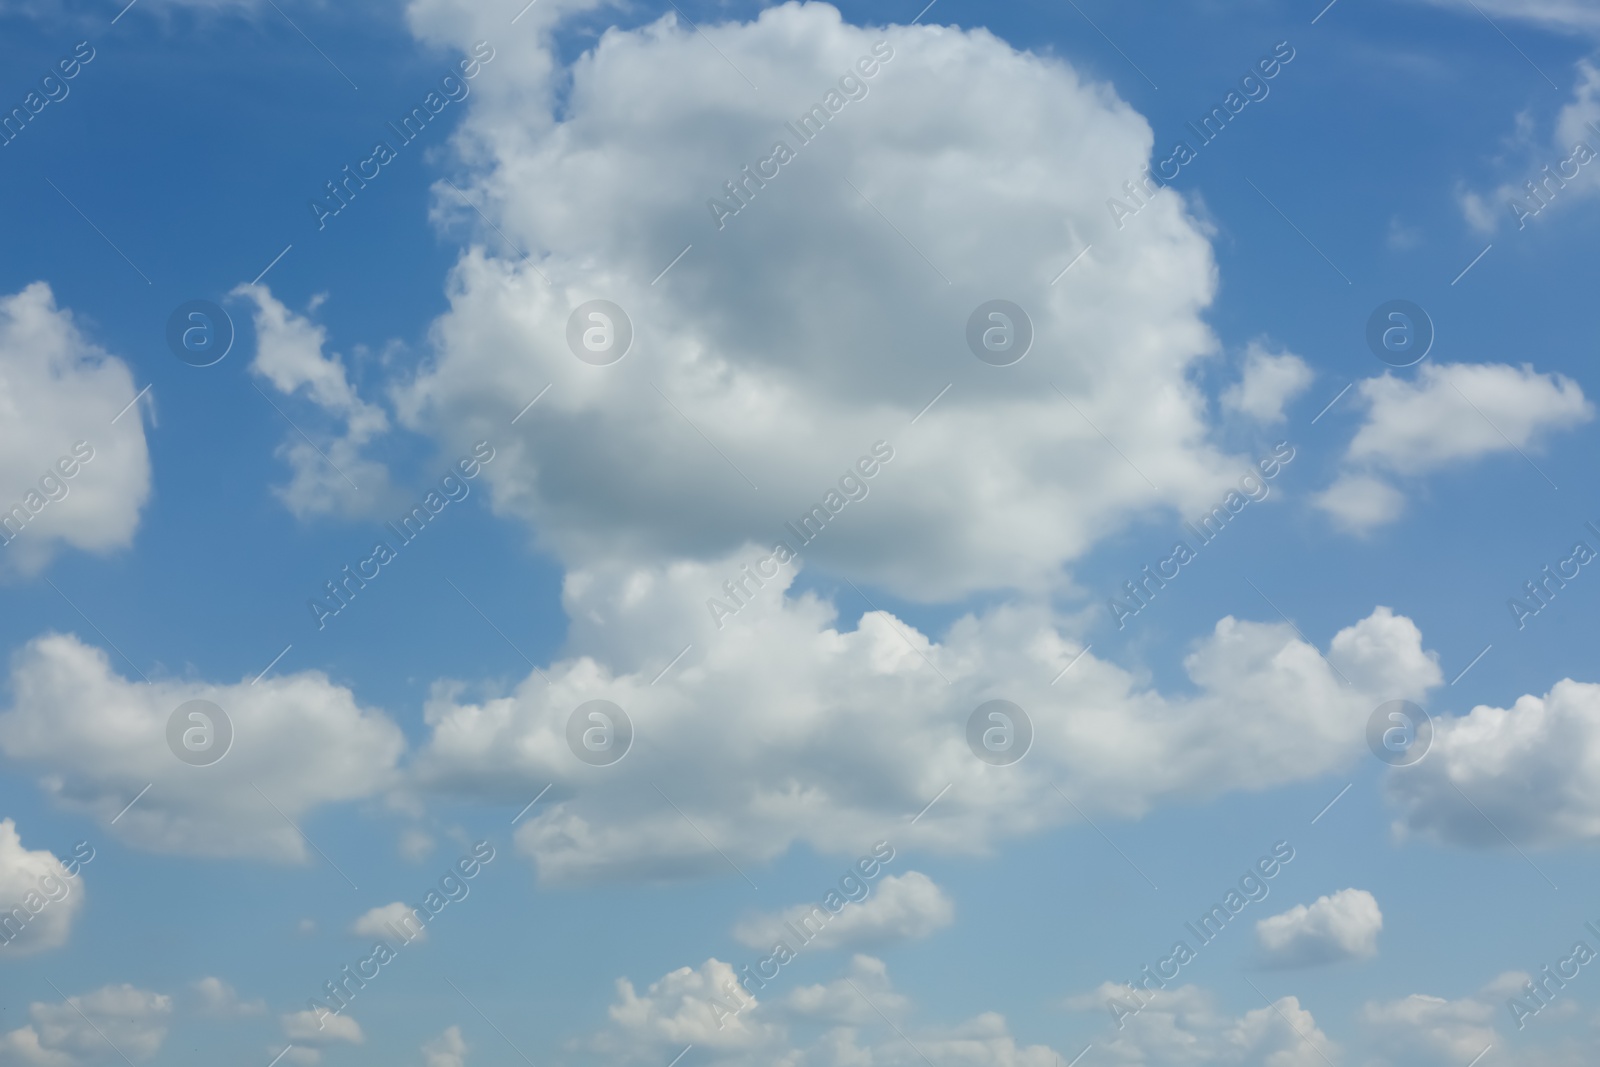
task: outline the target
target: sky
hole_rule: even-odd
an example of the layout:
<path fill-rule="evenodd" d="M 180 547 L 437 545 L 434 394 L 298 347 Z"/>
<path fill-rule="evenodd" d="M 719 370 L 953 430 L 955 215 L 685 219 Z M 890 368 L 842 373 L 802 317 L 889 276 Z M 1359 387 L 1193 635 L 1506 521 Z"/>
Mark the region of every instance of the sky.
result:
<path fill-rule="evenodd" d="M 1600 1041 L 1600 692 L 1592 643 L 1600 597 L 1600 499 L 1592 289 L 1600 219 L 1600 11 L 1584 0 L 1248 0 L 872 3 L 553 0 L 0 0 L 0 1066 L 811 1067 L 1578 1067 Z"/>

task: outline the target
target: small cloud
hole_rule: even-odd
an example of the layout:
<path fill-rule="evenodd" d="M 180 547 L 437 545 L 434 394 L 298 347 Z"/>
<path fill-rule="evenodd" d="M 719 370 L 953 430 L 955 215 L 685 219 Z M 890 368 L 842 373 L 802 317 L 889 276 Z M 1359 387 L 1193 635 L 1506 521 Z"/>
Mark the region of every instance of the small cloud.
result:
<path fill-rule="evenodd" d="M 1382 915 L 1375 897 L 1367 891 L 1350 888 L 1319 898 L 1311 906 L 1297 905 L 1285 912 L 1258 921 L 1256 926 L 1257 939 L 1266 965 L 1277 968 L 1310 967 L 1344 960 L 1369 958 L 1377 954 L 1377 936 L 1382 927 Z"/>
<path fill-rule="evenodd" d="M 1300 357 L 1288 352 L 1272 353 L 1260 342 L 1252 341 L 1247 348 L 1241 380 L 1225 390 L 1220 399 L 1224 410 L 1244 415 L 1258 422 L 1269 424 L 1284 422 L 1284 406 L 1307 389 L 1316 375 Z"/>
<path fill-rule="evenodd" d="M 353 935 L 387 940 L 391 939 L 403 941 L 422 940 L 426 939 L 426 929 L 415 917 L 412 907 L 402 902 L 394 902 L 370 910 L 356 920 L 350 931 Z"/>
<path fill-rule="evenodd" d="M 437 1037 L 421 1046 L 425 1067 L 465 1067 L 465 1056 L 468 1048 L 462 1036 L 459 1026 L 452 1025 Z"/>
<path fill-rule="evenodd" d="M 267 1007 L 263 999 L 243 1001 L 231 985 L 220 978 L 208 976 L 194 983 L 193 987 L 200 1001 L 200 1009 L 202 1013 L 213 1017 L 232 1018 L 265 1014 Z"/>
<path fill-rule="evenodd" d="M 358 1045 L 364 1043 L 365 1037 L 359 1024 L 349 1015 L 335 1015 L 325 1011 L 320 1013 L 308 1010 L 282 1015 L 281 1022 L 285 1036 L 291 1043 L 321 1047 L 340 1042 Z"/>
<path fill-rule="evenodd" d="M 756 915 L 738 923 L 733 934 L 741 943 L 753 948 L 766 947 L 781 939 L 791 943 L 800 937 L 808 938 L 803 943 L 814 948 L 832 948 L 903 941 L 924 937 L 953 922 L 954 906 L 937 884 L 921 872 L 909 871 L 902 875 L 884 877 L 871 896 L 859 903 L 847 903 L 836 915 L 822 905 L 797 905 L 777 914 Z"/>
<path fill-rule="evenodd" d="M 398 846 L 400 855 L 410 862 L 419 863 L 428 858 L 435 846 L 435 840 L 424 831 L 414 828 L 408 828 L 401 832 Z"/>
<path fill-rule="evenodd" d="M 1346 474 L 1340 476 L 1330 487 L 1312 498 L 1313 504 L 1328 514 L 1347 532 L 1364 534 L 1397 518 L 1404 509 L 1404 495 L 1382 478 L 1363 474 Z"/>

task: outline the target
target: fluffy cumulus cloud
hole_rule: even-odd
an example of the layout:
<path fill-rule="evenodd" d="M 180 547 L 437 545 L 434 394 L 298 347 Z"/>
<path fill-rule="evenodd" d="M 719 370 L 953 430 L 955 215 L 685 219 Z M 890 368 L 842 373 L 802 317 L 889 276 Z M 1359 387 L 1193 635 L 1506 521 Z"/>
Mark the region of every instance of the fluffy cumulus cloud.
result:
<path fill-rule="evenodd" d="M 232 985 L 224 980 L 214 976 L 207 976 L 194 983 L 193 989 L 198 999 L 201 1014 L 217 1018 L 235 1018 L 259 1015 L 266 1013 L 266 1003 L 260 999 L 246 1000 L 240 997 Z"/>
<path fill-rule="evenodd" d="M 459 1027 L 452 1025 L 439 1035 L 421 1046 L 424 1067 L 465 1067 L 468 1048 Z"/>
<path fill-rule="evenodd" d="M 761 1000 L 733 991 L 733 968 L 713 959 L 697 970 L 685 967 L 664 977 L 640 996 L 626 979 L 619 982 L 607 1029 L 582 1042 L 614 1063 L 667 1062 L 689 1043 L 715 1067 L 791 1067 L 811 1063 L 845 1067 L 919 1062 L 966 1067 L 1057 1067 L 1059 1052 L 1048 1047 L 1020 1045 L 1010 1033 L 1004 1017 L 991 1011 L 951 1025 L 919 1026 L 911 1021 L 911 1001 L 893 989 L 885 964 L 869 956 L 855 956 L 838 980 L 799 988 L 776 1000 Z"/>
<path fill-rule="evenodd" d="M 0 1063 L 20 1067 L 79 1067 L 106 1062 L 108 1040 L 122 1055 L 133 1061 L 150 1060 L 163 1045 L 172 1008 L 171 998 L 125 984 L 110 986 L 57 1003 L 34 1002 L 28 1006 L 29 1024 L 0 1035 Z"/>
<path fill-rule="evenodd" d="M 27 955 L 59 947 L 66 943 L 75 918 L 83 903 L 84 893 L 81 876 L 68 876 L 62 862 L 48 850 L 30 850 L 24 847 L 13 819 L 0 820 L 0 943 L 0 955 Z"/>
<path fill-rule="evenodd" d="M 371 796 L 388 785 L 405 743 L 399 729 L 382 714 L 359 707 L 352 693 L 315 672 L 221 685 L 157 678 L 145 685 L 115 672 L 106 653 L 69 635 L 49 634 L 29 642 L 12 657 L 10 707 L 0 714 L 0 752 L 26 769 L 36 769 L 43 790 L 61 805 L 96 818 L 106 832 L 141 848 L 162 852 L 306 862 L 309 850 L 285 816 L 297 822 L 319 806 Z M 221 761 L 202 768 L 181 762 L 167 744 L 168 722 L 178 706 L 199 698 L 221 706 L 234 728 L 233 745 Z M 115 822 L 110 822 L 148 785 L 150 790 Z"/>
<path fill-rule="evenodd" d="M 1285 419 L 1284 406 L 1306 390 L 1314 378 L 1314 372 L 1304 360 L 1289 352 L 1273 352 L 1261 342 L 1253 342 L 1247 347 L 1240 380 L 1223 391 L 1221 401 L 1224 410 L 1238 413 L 1256 421 L 1269 424 L 1282 423 Z"/>
<path fill-rule="evenodd" d="M 815 503 L 840 513 L 806 552 L 819 567 L 917 599 L 950 599 L 979 588 L 1061 586 L 1064 566 L 1138 517 L 1203 510 L 1249 462 L 1210 445 L 1206 402 L 1191 373 L 1217 346 L 1202 317 L 1217 285 L 1211 247 L 1178 193 L 1164 189 L 1119 232 L 1105 201 L 1147 163 L 1151 128 L 1107 86 L 1086 81 L 1059 60 L 1017 51 L 980 28 L 848 26 L 828 4 L 776 4 L 750 22 L 699 26 L 728 62 L 672 13 L 636 30 L 610 30 L 568 69 L 554 66 L 546 41 L 572 4 L 537 4 L 503 43 L 499 14 L 454 0 L 416 0 L 410 17 L 423 38 L 454 45 L 491 38 L 500 56 L 475 90 L 456 142 L 467 170 L 453 179 L 531 259 L 524 260 L 494 231 L 460 258 L 449 280 L 450 310 L 433 325 L 433 358 L 397 396 L 402 419 L 452 448 L 487 437 L 501 452 L 489 475 L 497 512 L 528 522 L 541 546 L 583 568 L 617 558 L 711 561 L 750 540 L 769 544 Z M 965 340 L 969 314 L 997 295 L 1021 305 L 1033 324 L 1032 350 L 1004 369 L 978 361 Z M 568 347 L 569 317 L 593 298 L 620 304 L 633 326 L 632 348 L 619 364 L 581 362 Z M 837 488 L 841 476 L 879 439 L 895 456 L 862 490 Z M 447 225 L 479 225 L 454 191 L 440 184 L 437 216 Z M 826 125 L 806 141 L 789 129 L 815 105 Z M 730 181 L 745 181 L 745 205 L 729 218 Z M 512 429 L 507 423 L 548 384 L 551 389 Z M 1094 247 L 1060 283 L 1050 284 L 1088 243 Z"/>
<path fill-rule="evenodd" d="M 1388 777 L 1387 794 L 1400 812 L 1397 828 L 1460 844 L 1478 847 L 1503 847 L 1504 835 L 1520 845 L 1559 845 L 1600 840 L 1600 685 L 1561 680 L 1545 696 L 1523 695 L 1509 708 L 1479 705 L 1463 716 L 1435 717 L 1432 747 L 1422 761 Z"/>
<path fill-rule="evenodd" d="M 43 568 L 62 545 L 103 554 L 131 545 L 151 485 L 150 463 L 139 406 L 121 413 L 140 391 L 127 365 L 83 337 L 68 311 L 57 307 L 49 285 L 40 281 L 0 300 L 0 524 L 0 572 L 31 574 Z"/>
<path fill-rule="evenodd" d="M 1514 455 L 1535 450 L 1546 436 L 1591 421 L 1595 411 L 1578 384 L 1564 375 L 1540 373 L 1528 365 L 1422 363 L 1413 379 L 1387 374 L 1362 381 L 1357 392 L 1367 411 L 1346 452 L 1343 473 L 1316 503 L 1345 527 L 1360 532 L 1397 517 L 1404 508 L 1400 494 L 1387 479 L 1393 476 L 1418 476 L 1497 454 Z"/>
<path fill-rule="evenodd" d="M 899 845 L 963 852 L 1077 818 L 1052 782 L 1086 812 L 1134 818 L 1162 801 L 1267 787 L 1324 773 L 1355 759 L 1372 706 L 1392 698 L 1420 699 L 1442 679 L 1412 622 L 1383 608 L 1335 635 L 1324 652 L 1300 640 L 1289 625 L 1223 618 L 1184 661 L 1194 691 L 1168 696 L 1122 668 L 1087 652 L 1054 687 L 1051 682 L 1082 650 L 1046 608 L 1013 604 L 959 619 L 938 642 L 884 611 L 868 611 L 852 629 L 840 625 L 834 605 L 815 596 L 784 597 L 788 576 L 767 585 L 719 632 L 699 602 L 748 556 L 741 554 L 712 566 L 624 567 L 569 574 L 565 593 L 572 649 L 506 693 L 469 700 L 459 685 L 438 685 L 424 710 L 432 734 L 412 765 L 415 786 L 520 805 L 551 781 L 556 787 L 517 829 L 517 845 L 537 859 L 541 878 L 552 882 L 729 871 L 717 848 L 737 862 L 769 860 L 798 840 L 831 853 L 857 854 L 882 835 Z M 1024 760 L 1006 768 L 980 762 L 967 745 L 967 720 L 979 704 L 994 697 L 1015 701 L 1031 718 L 1035 738 Z M 568 721 L 581 703 L 603 697 L 623 707 L 638 735 L 625 759 L 604 768 L 580 763 L 567 743 Z M 949 785 L 937 808 L 912 826 L 905 821 Z M 1220 716 L 1239 725 L 1222 735 L 1214 729 Z M 662 673 L 689 642 L 694 649 Z"/>
<path fill-rule="evenodd" d="M 1313 1015 L 1292 995 L 1234 1016 L 1219 1008 L 1213 995 L 1200 987 L 1188 985 L 1154 992 L 1146 997 L 1143 1009 L 1127 1017 L 1109 1039 L 1095 1044 L 1095 1055 L 1105 1062 L 1134 1067 L 1195 1067 L 1199 1065 L 1263 1064 L 1267 1067 L 1316 1067 L 1339 1062 L 1340 1049 L 1319 1027 Z M 1135 1003 L 1129 987 L 1108 982 L 1092 992 L 1068 998 L 1067 1007 L 1079 1011 L 1103 1011 L 1112 999 Z"/>
<path fill-rule="evenodd" d="M 1377 937 L 1383 921 L 1378 903 L 1370 892 L 1351 888 L 1321 897 L 1310 905 L 1297 905 L 1286 911 L 1258 921 L 1256 925 L 1257 941 L 1264 961 L 1270 966 L 1285 968 L 1311 966 L 1349 959 L 1371 958 L 1377 951 Z"/>
<path fill-rule="evenodd" d="M 287 459 L 292 471 L 290 483 L 275 490 L 286 507 L 300 519 L 321 514 L 368 515 L 380 512 L 391 499 L 387 467 L 363 455 L 363 447 L 390 428 L 384 409 L 362 400 L 351 383 L 344 362 L 337 353 L 325 354 L 326 329 L 306 316 L 298 315 L 274 298 L 266 285 L 240 285 L 233 293 L 253 301 L 257 351 L 250 369 L 280 394 L 276 404 L 299 394 L 326 419 L 343 426 L 341 432 L 319 432 L 322 444 L 303 434 L 298 422 L 288 430 L 278 453 Z"/>
<path fill-rule="evenodd" d="M 850 904 L 837 914 L 820 920 L 820 931 L 807 942 L 807 947 L 826 948 L 877 944 L 925 937 L 954 921 L 954 904 L 931 878 L 915 870 L 899 875 L 886 875 L 876 884 L 871 895 L 859 904 Z M 792 939 L 784 924 L 811 924 L 803 928 L 808 931 L 819 927 L 819 906 L 801 904 L 775 915 L 757 915 L 741 921 L 735 928 L 734 937 L 750 948 L 770 948 L 777 940 Z"/>
<path fill-rule="evenodd" d="M 412 907 L 402 902 L 396 902 L 371 909 L 359 917 L 352 925 L 350 932 L 354 936 L 387 940 L 398 939 L 390 927 L 406 933 L 415 930 L 408 940 L 421 941 L 426 939 L 427 932 L 425 927 L 421 927 L 414 915 Z"/>
<path fill-rule="evenodd" d="M 305 1044 L 317 1048 L 343 1043 L 359 1045 L 365 1043 L 365 1034 L 357 1021 L 348 1014 L 333 1015 L 324 1013 L 319 1022 L 319 1013 L 308 1010 L 281 1015 L 280 1022 L 284 1035 L 289 1041 Z"/>

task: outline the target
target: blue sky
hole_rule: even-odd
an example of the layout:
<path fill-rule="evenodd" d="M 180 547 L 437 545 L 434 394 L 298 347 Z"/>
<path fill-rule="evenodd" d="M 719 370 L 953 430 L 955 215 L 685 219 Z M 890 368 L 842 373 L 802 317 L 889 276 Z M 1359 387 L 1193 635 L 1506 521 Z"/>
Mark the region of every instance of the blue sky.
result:
<path fill-rule="evenodd" d="M 1600 515 L 1589 291 L 1600 220 L 1600 16 L 1577 0 L 1193 0 L 1189 3 L 839 4 L 138 0 L 134 5 L 0 0 L 0 235 L 0 645 L 0 1067 L 162 1063 L 820 1067 L 1589 1064 L 1599 1032 L 1599 927 L 1600 687 L 1591 652 Z M 1033 344 L 1014 362 L 969 348 L 969 320 L 995 299 L 1022 309 Z M 1420 308 L 1434 341 L 1414 364 L 1369 346 L 1369 322 L 1395 300 Z M 1386 764 L 1366 738 L 1396 700 L 1432 722 L 1424 755 Z M 168 344 L 196 305 L 235 340 L 216 363 Z M 1193 954 L 1155 990 L 1128 989 L 1183 941 Z M 378 969 L 343 1003 L 324 989 L 346 966 Z M 1190 929 L 1217 904 L 1228 922 L 1205 943 Z M 1012 701 L 1027 723 L 982 718 L 988 701 Z M 427 121 L 409 142 L 392 128 L 418 108 Z M 1144 169 L 1178 157 L 1177 176 L 1145 184 Z M 1191 127 L 1216 112 L 1227 122 L 1208 144 Z"/>

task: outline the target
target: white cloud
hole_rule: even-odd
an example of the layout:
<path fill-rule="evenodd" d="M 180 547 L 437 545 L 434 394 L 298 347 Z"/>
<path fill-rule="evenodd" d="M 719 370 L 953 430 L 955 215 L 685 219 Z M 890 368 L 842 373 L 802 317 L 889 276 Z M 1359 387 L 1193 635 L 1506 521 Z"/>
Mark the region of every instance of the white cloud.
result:
<path fill-rule="evenodd" d="M 700 830 L 736 861 L 765 862 L 800 841 L 827 853 L 857 854 L 871 844 L 863 827 L 895 827 L 892 844 L 963 853 L 1077 818 L 1050 784 L 1052 780 L 1087 812 L 1133 819 L 1159 803 L 1302 780 L 1348 764 L 1364 751 L 1361 733 L 1374 705 L 1396 697 L 1418 699 L 1442 680 L 1413 623 L 1382 608 L 1334 636 L 1325 659 L 1286 624 L 1222 619 L 1185 661 L 1193 693 L 1165 695 L 1128 671 L 1087 652 L 1059 685 L 1049 683 L 1082 649 L 1044 606 L 1012 604 L 962 618 L 937 642 L 883 612 L 868 611 L 855 629 L 840 630 L 834 606 L 810 594 L 790 600 L 771 582 L 719 634 L 698 602 L 748 555 L 717 563 L 569 572 L 564 599 L 571 622 L 567 654 L 506 692 L 469 700 L 459 686 L 437 685 L 423 712 L 432 735 L 412 763 L 417 787 L 520 805 L 551 781 L 556 789 L 517 829 L 517 846 L 537 859 L 541 880 L 556 883 L 648 875 L 677 877 L 728 870 Z M 624 707 L 642 738 L 622 762 L 601 770 L 579 763 L 565 742 L 566 723 L 579 703 L 602 696 Z M 964 726 L 977 705 L 995 696 L 1015 701 L 1030 714 L 1037 735 L 1027 758 L 1001 774 L 973 757 Z M 718 724 L 760 708 L 760 729 L 728 731 Z M 695 649 L 657 681 L 673 655 L 660 635 Z M 950 784 L 935 811 L 911 826 L 904 821 Z M 890 748 L 900 754 L 891 768 L 871 756 Z M 658 786 L 689 818 L 662 803 Z M 1219 715 L 1237 726 L 1219 734 Z"/>
<path fill-rule="evenodd" d="M 254 301 L 257 352 L 250 368 L 286 397 L 303 389 L 307 399 L 328 417 L 345 423 L 342 435 L 323 435 L 323 445 L 315 446 L 292 427 L 278 453 L 287 457 L 293 472 L 290 483 L 274 491 L 297 519 L 329 513 L 351 516 L 378 514 L 392 499 L 386 466 L 363 456 L 362 449 L 389 428 L 388 417 L 381 408 L 363 401 L 350 382 L 344 363 L 338 354 L 324 355 L 326 328 L 294 313 L 272 296 L 267 285 L 241 285 L 233 291 Z"/>
<path fill-rule="evenodd" d="M 810 1021 L 818 1021 L 830 1024 L 858 1026 L 876 1021 L 878 1010 L 892 1016 L 904 1017 L 912 1006 L 909 998 L 893 990 L 883 961 L 872 956 L 858 954 L 853 956 L 844 975 L 829 983 L 796 987 L 775 1004 L 782 1014 Z"/>
<path fill-rule="evenodd" d="M 1383 1067 L 1445 1067 L 1469 1063 L 1491 1045 L 1504 1045 L 1493 1023 L 1495 1019 L 1511 1019 L 1503 1003 L 1508 997 L 1517 996 L 1528 975 L 1509 971 L 1475 994 L 1453 1000 L 1425 994 L 1414 994 L 1388 1001 L 1370 1001 L 1363 1005 L 1359 1018 L 1366 1036 L 1380 1056 L 1375 1062 Z M 1523 1049 L 1524 1061 L 1557 1067 L 1557 1060 L 1546 1050 Z"/>
<path fill-rule="evenodd" d="M 265 1000 L 258 999 L 247 1001 L 241 999 L 232 985 L 217 977 L 207 976 L 194 983 L 194 989 L 200 1001 L 200 1010 L 206 1015 L 223 1018 L 245 1017 L 264 1014 L 266 1010 Z"/>
<path fill-rule="evenodd" d="M 1265 425 L 1285 422 L 1284 406 L 1308 388 L 1316 375 L 1303 359 L 1289 352 L 1272 353 L 1260 342 L 1251 342 L 1247 348 L 1240 381 L 1228 387 L 1220 396 L 1223 410 L 1239 413 Z"/>
<path fill-rule="evenodd" d="M 0 942 L 0 957 L 28 955 L 60 947 L 66 943 L 75 918 L 82 906 L 85 894 L 81 871 L 77 877 L 67 877 L 60 860 L 47 850 L 29 850 L 24 847 L 12 819 L 0 820 Z"/>
<path fill-rule="evenodd" d="M 1589 422 L 1595 412 L 1578 383 L 1563 375 L 1536 372 L 1528 365 L 1423 363 L 1413 379 L 1387 374 L 1360 382 L 1358 394 L 1368 411 L 1345 453 L 1344 470 L 1333 485 L 1316 498 L 1316 504 L 1348 528 L 1360 533 L 1397 517 L 1403 509 L 1403 497 L 1382 475 L 1418 476 L 1499 454 L 1534 452 L 1544 436 Z"/>
<path fill-rule="evenodd" d="M 1424 0 L 1437 6 L 1452 8 L 1471 19 L 1480 17 L 1474 7 L 1491 16 L 1510 18 L 1531 22 L 1549 29 L 1575 33 L 1594 34 L 1600 33 L 1600 12 L 1590 0 Z"/>
<path fill-rule="evenodd" d="M 41 788 L 61 805 L 97 818 L 106 832 L 136 846 L 158 852 L 222 856 L 247 856 L 302 863 L 310 857 L 299 834 L 283 816 L 298 821 L 322 805 L 371 797 L 389 784 L 405 743 L 400 730 L 380 713 L 360 708 L 351 692 L 314 671 L 228 685 L 157 678 L 146 684 L 125 679 L 113 670 L 106 653 L 69 635 L 50 634 L 32 640 L 13 656 L 10 680 L 12 704 L 0 717 L 0 753 L 39 772 Z M 230 717 L 235 733 L 232 749 L 220 762 L 201 769 L 181 763 L 167 746 L 166 729 L 172 712 L 190 699 L 212 700 Z M 148 785 L 150 791 L 115 822 L 110 822 Z"/>
<path fill-rule="evenodd" d="M 734 937 L 749 948 L 769 948 L 776 940 L 793 940 L 783 924 L 792 923 L 798 927 L 809 920 L 806 931 L 819 930 L 806 944 L 808 948 L 833 948 L 875 944 L 923 938 L 953 922 L 954 905 L 934 881 L 920 872 L 909 871 L 901 875 L 887 875 L 871 885 L 871 895 L 859 903 L 849 904 L 835 916 L 818 905 L 801 904 L 774 915 L 755 915 L 735 926 Z M 819 922 L 818 911 L 824 918 Z"/>
<path fill-rule="evenodd" d="M 1309 906 L 1300 905 L 1256 922 L 1256 935 L 1265 962 L 1270 966 L 1287 968 L 1311 966 L 1343 960 L 1371 958 L 1377 951 L 1377 938 L 1384 922 L 1377 902 L 1370 892 L 1351 888 L 1321 897 Z"/>
<path fill-rule="evenodd" d="M 57 308 L 49 285 L 37 281 L 14 295 L 0 297 L 0 519 L 10 520 L 0 531 L 0 570 L 31 574 L 43 569 L 63 544 L 102 555 L 131 544 L 151 485 L 150 464 L 139 405 L 117 417 L 139 391 L 127 364 L 85 339 L 66 310 Z"/>
<path fill-rule="evenodd" d="M 1163 190 L 1118 232 L 1105 200 L 1150 159 L 1151 128 L 1105 85 L 1087 83 L 1061 61 L 1015 50 L 985 31 L 925 26 L 870 29 L 846 25 L 828 4 L 770 6 L 755 21 L 699 27 L 762 91 L 751 93 L 727 64 L 705 64 L 706 42 L 672 15 L 635 30 L 611 30 L 567 71 L 554 71 L 545 36 L 561 5 L 536 5 L 510 41 L 476 4 L 421 0 L 409 10 L 421 35 L 445 43 L 494 39 L 498 57 L 473 94 L 457 141 L 470 172 L 452 178 L 534 262 L 525 264 L 494 231 L 460 259 L 449 280 L 450 311 L 433 324 L 434 359 L 396 396 L 400 419 L 439 438 L 446 452 L 487 437 L 502 455 L 488 472 L 496 512 L 521 519 L 562 562 L 587 569 L 623 555 L 647 562 L 719 559 L 744 542 L 770 543 L 879 438 L 894 445 L 895 459 L 807 551 L 812 565 L 919 600 L 953 599 L 975 589 L 1061 587 L 1064 567 L 1135 519 L 1165 509 L 1188 514 L 1213 504 L 1249 460 L 1216 451 L 1192 371 L 1218 347 L 1201 314 L 1214 296 L 1216 270 L 1208 240 L 1175 191 Z M 806 102 L 820 98 L 882 37 L 896 50 L 852 102 L 719 233 L 705 202 L 744 166 L 765 157 Z M 1031 354 L 1009 369 L 980 364 L 963 340 L 968 313 L 999 293 L 1025 307 L 1037 333 Z M 580 302 L 600 296 L 624 306 L 638 334 L 629 357 L 604 369 L 580 362 L 565 346 L 567 319 Z M 479 225 L 454 191 L 440 184 L 436 210 L 442 224 Z M 551 391 L 511 430 L 506 423 L 548 383 Z M 1094 248 L 1059 285 L 1050 281 L 1089 242 Z M 635 105 L 647 85 L 672 85 L 642 109 Z M 650 283 L 691 241 L 694 248 L 655 285 Z M 948 383 L 953 388 L 912 427 L 911 421 Z"/>
<path fill-rule="evenodd" d="M 1503 843 L 1501 832 L 1520 845 L 1557 845 L 1600 840 L 1600 685 L 1566 680 L 1556 683 L 1545 696 L 1523 695 L 1508 709 L 1479 704 L 1467 716 L 1435 716 L 1432 747 L 1422 761 L 1388 777 L 1387 794 L 1400 811 L 1399 828 L 1459 844 L 1498 849 Z"/>
<path fill-rule="evenodd" d="M 435 846 L 435 842 L 431 835 L 417 828 L 409 827 L 401 832 L 398 844 L 400 855 L 407 860 L 414 863 L 422 862 L 431 854 Z"/>
<path fill-rule="evenodd" d="M 1353 533 L 1362 534 L 1396 519 L 1404 511 L 1405 497 L 1398 489 L 1383 479 L 1372 474 L 1342 473 L 1327 489 L 1311 497 L 1315 506 L 1328 513 L 1341 528 Z"/>
<path fill-rule="evenodd" d="M 355 1019 L 347 1014 L 317 1013 L 308 1009 L 297 1012 L 284 1014 L 280 1020 L 285 1038 L 292 1042 L 304 1044 L 318 1048 L 338 1043 L 363 1044 L 366 1039 L 362 1029 Z"/>
<path fill-rule="evenodd" d="M 468 1047 L 458 1026 L 452 1025 L 439 1035 L 421 1046 L 425 1067 L 465 1067 Z"/>
<path fill-rule="evenodd" d="M 387 941 L 400 940 L 400 936 L 392 932 L 390 927 L 398 929 L 412 941 L 421 941 L 427 938 L 426 926 L 419 926 L 419 920 L 413 915 L 413 907 L 402 902 L 395 902 L 370 909 L 355 921 L 350 931 L 354 936 L 375 938 Z"/>
<path fill-rule="evenodd" d="M 756 998 L 731 995 L 736 979 L 732 966 L 712 958 L 698 968 L 682 967 L 651 983 L 641 996 L 627 977 L 616 981 L 617 999 L 607 1010 L 612 1027 L 590 1039 L 594 1050 L 612 1057 L 632 1058 L 655 1047 L 693 1044 L 719 1052 L 767 1045 L 781 1035 L 781 1029 L 752 1020 L 759 1004 L 740 1013 L 736 1009 Z"/>
<path fill-rule="evenodd" d="M 1123 1025 L 1108 1040 L 1095 1042 L 1096 1055 L 1109 1062 L 1139 1067 L 1195 1067 L 1199 1065 L 1262 1064 L 1266 1067 L 1325 1067 L 1339 1058 L 1339 1047 L 1321 1030 L 1312 1014 L 1290 995 L 1236 1017 L 1219 1010 L 1214 995 L 1198 986 L 1186 985 L 1144 994 L 1145 1006 L 1135 1014 L 1123 1017 Z M 1067 1006 L 1076 1011 L 1110 1013 L 1106 1005 L 1114 999 L 1132 1008 L 1140 1002 L 1128 986 L 1108 982 L 1091 992 L 1068 998 Z"/>
<path fill-rule="evenodd" d="M 159 1051 L 166 1035 L 171 1008 L 171 998 L 124 984 L 105 987 L 58 1003 L 33 1002 L 28 1006 L 29 1024 L 0 1035 L 0 1064 L 28 1067 L 77 1067 L 105 1061 L 107 1040 L 131 1060 L 148 1060 Z"/>

